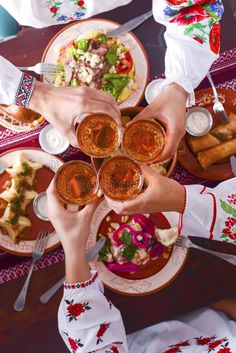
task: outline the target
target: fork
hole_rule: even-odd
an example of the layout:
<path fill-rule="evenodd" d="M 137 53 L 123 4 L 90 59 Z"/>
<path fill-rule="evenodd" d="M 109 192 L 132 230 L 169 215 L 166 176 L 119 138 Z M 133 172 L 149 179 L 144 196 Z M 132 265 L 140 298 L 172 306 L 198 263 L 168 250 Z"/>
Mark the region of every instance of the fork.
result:
<path fill-rule="evenodd" d="M 234 265 L 236 265 L 236 256 L 225 253 L 218 252 L 206 249 L 193 243 L 189 238 L 183 236 L 179 236 L 177 240 L 174 245 L 175 246 L 183 248 L 193 248 L 198 249 L 200 250 L 216 256 Z"/>
<path fill-rule="evenodd" d="M 208 71 L 207 77 L 212 87 L 213 93 L 215 98 L 213 108 L 214 113 L 216 114 L 219 119 L 221 123 L 226 124 L 230 122 L 230 121 L 222 103 L 219 100 L 215 85 L 214 84 L 211 76 L 209 72 Z"/>
<path fill-rule="evenodd" d="M 16 300 L 14 304 L 14 309 L 17 311 L 21 311 L 24 309 L 26 298 L 28 288 L 31 276 L 32 276 L 33 269 L 37 260 L 43 256 L 45 248 L 47 243 L 49 231 L 45 230 L 41 230 L 43 231 L 40 231 L 38 236 L 35 242 L 34 247 L 32 254 L 33 259 L 30 268 L 28 275 L 26 279 L 23 287 Z"/>
<path fill-rule="evenodd" d="M 19 70 L 26 71 L 33 71 L 38 74 L 53 74 L 62 70 L 62 66 L 60 65 L 51 64 L 47 63 L 37 63 L 36 65 L 27 67 L 18 67 Z"/>

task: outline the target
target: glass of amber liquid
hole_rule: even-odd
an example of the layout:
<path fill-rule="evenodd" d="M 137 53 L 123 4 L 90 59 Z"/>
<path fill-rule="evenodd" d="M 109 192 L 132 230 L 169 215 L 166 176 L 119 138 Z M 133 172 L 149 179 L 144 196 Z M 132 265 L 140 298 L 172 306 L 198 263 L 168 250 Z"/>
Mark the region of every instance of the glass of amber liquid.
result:
<path fill-rule="evenodd" d="M 56 173 L 54 183 L 55 190 L 60 199 L 65 203 L 69 205 L 73 205 L 80 206 L 84 205 L 92 201 L 96 197 L 96 193 L 98 189 L 97 176 L 95 169 L 90 165 L 82 161 L 78 161 L 74 160 L 66 163 L 61 166 Z"/>
<path fill-rule="evenodd" d="M 114 200 L 122 201 L 135 198 L 138 195 L 142 188 L 144 180 L 144 176 L 140 167 L 136 162 L 129 158 L 125 156 L 116 156 L 105 161 L 100 168 L 98 176 L 100 188 L 104 195 Z"/>
<path fill-rule="evenodd" d="M 111 116 L 103 114 L 99 113 L 100 114 L 90 114 L 84 117 L 77 127 L 76 133 L 78 142 L 82 151 L 88 155 L 94 157 L 99 158 L 103 158 L 109 156 L 118 149 L 121 141 L 121 132 L 117 124 Z"/>
<path fill-rule="evenodd" d="M 163 128 L 159 123 L 154 120 L 150 120 L 142 119 L 129 124 L 124 131 L 122 145 L 123 143 L 123 148 L 127 155 L 136 161 L 143 163 L 152 163 L 156 161 L 161 154 L 164 148 L 165 144 L 165 132 Z"/>

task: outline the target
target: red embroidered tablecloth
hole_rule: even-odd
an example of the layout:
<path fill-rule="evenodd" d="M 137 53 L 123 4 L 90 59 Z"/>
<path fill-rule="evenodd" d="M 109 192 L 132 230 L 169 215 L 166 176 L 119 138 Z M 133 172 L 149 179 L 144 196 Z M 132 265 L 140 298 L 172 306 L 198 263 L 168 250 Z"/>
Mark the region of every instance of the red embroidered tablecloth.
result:
<path fill-rule="evenodd" d="M 236 49 L 233 49 L 221 54 L 219 58 L 212 67 L 211 71 L 215 83 L 218 88 L 225 88 L 236 92 Z M 40 127 L 31 132 L 21 133 L 17 133 L 0 127 L 0 149 L 1 153 L 19 147 L 39 147 L 38 137 L 40 132 L 43 127 Z M 29 258 L 19 257 L 0 251 L 0 284 L 13 279 L 24 275 L 28 272 L 31 259 Z M 194 176 L 178 164 L 177 164 L 172 177 L 182 184 L 194 184 L 198 183 L 207 185 L 208 186 L 215 186 L 217 182 L 208 181 Z M 36 263 L 35 271 L 42 269 L 64 260 L 64 254 L 62 248 L 60 248 L 46 255 Z M 70 146 L 69 149 L 60 156 L 65 162 L 74 159 L 81 159 L 86 161 L 90 161 L 88 157 L 84 155 L 81 151 Z M 199 89 L 204 88 L 209 86 L 207 80 L 204 80 Z"/>

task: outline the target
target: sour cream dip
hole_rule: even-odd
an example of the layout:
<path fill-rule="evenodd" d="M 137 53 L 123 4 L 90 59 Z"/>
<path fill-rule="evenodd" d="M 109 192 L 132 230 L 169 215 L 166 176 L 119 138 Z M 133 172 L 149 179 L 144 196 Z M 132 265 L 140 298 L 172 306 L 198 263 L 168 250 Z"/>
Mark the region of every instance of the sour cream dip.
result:
<path fill-rule="evenodd" d="M 40 132 L 39 138 L 39 142 L 42 149 L 48 153 L 55 155 L 63 153 L 69 146 L 70 144 L 60 133 L 56 128 L 49 124 Z"/>
<path fill-rule="evenodd" d="M 199 107 L 194 107 L 196 108 L 189 109 L 186 115 L 186 129 L 188 133 L 194 136 L 202 136 L 209 132 L 212 126 L 212 117 L 210 113 L 207 109 Z"/>

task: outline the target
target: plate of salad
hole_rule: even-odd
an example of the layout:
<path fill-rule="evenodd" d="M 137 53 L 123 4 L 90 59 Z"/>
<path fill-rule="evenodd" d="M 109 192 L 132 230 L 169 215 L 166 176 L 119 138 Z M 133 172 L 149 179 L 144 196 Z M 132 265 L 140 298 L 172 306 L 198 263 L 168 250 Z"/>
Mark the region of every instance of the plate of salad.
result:
<path fill-rule="evenodd" d="M 97 208 L 91 222 L 91 230 L 88 241 L 88 247 L 90 247 L 102 236 L 106 236 L 106 242 L 96 258 L 90 264 L 91 268 L 98 271 L 99 275 L 105 286 L 114 291 L 126 295 L 136 296 L 137 295 L 146 295 L 160 290 L 173 281 L 180 272 L 184 264 L 187 257 L 187 250 L 171 245 L 160 243 L 158 239 L 158 232 L 165 232 L 174 232 L 178 222 L 178 214 L 172 213 L 136 214 L 131 216 L 121 215 L 117 215 L 109 206 L 104 199 Z"/>
<path fill-rule="evenodd" d="M 77 87 L 85 85 L 93 88 L 100 89 L 113 95 L 120 107 L 121 108 L 138 105 L 143 98 L 144 91 L 149 78 L 149 65 L 146 52 L 143 46 L 134 34 L 129 33 L 118 38 L 108 38 L 106 34 L 120 25 L 112 21 L 100 19 L 90 19 L 70 24 L 64 28 L 52 38 L 43 55 L 42 62 L 57 64 L 61 66 L 61 70 L 53 75 L 44 75 L 42 79 L 47 83 L 59 87 L 68 86 Z"/>

